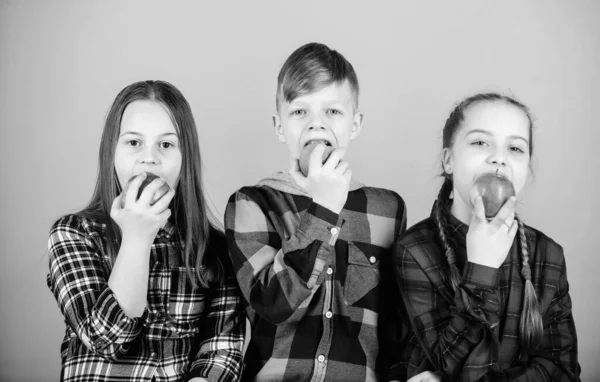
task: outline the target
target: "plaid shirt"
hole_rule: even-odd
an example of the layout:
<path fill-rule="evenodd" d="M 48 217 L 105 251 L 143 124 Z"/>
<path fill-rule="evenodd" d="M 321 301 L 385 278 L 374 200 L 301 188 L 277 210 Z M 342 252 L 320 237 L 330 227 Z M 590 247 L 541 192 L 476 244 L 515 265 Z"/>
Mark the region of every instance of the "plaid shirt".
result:
<path fill-rule="evenodd" d="M 393 284 L 391 246 L 400 233 L 405 230 L 405 209 L 403 200 L 393 191 L 364 187 L 349 192 L 346 204 L 339 215 L 313 202 L 308 196 L 289 193 L 267 186 L 244 187 L 230 197 L 225 216 L 226 235 L 232 260 L 242 292 L 248 305 L 247 312 L 252 330 L 251 340 L 245 358 L 244 380 L 271 381 L 293 380 L 312 381 L 334 380 L 347 381 L 375 381 L 380 370 L 377 359 L 380 348 L 378 331 L 383 318 L 382 284 L 386 278 Z"/>
<path fill-rule="evenodd" d="M 404 300 L 408 318 L 414 334 L 406 338 L 397 370 L 398 378 L 406 378 L 430 367 L 430 362 L 451 381 L 578 381 L 580 370 L 577 360 L 577 339 L 574 321 L 572 316 L 563 248 L 539 231 L 526 226 L 533 284 L 540 302 L 544 330 L 540 347 L 528 354 L 522 350 L 519 329 L 525 283 L 521 275 L 521 253 L 516 239 L 506 259 L 499 269 L 479 265 L 467 261 L 466 246 L 467 226 L 450 216 L 449 236 L 456 254 L 458 268 L 462 271 L 461 293 L 455 295 L 447 276 L 449 269 L 433 218 L 427 219 L 413 226 L 393 248 L 398 283 Z"/>
<path fill-rule="evenodd" d="M 57 221 L 51 229 L 49 241 L 49 272 L 47 282 L 56 299 L 65 318 L 66 332 L 61 348 L 62 367 L 61 381 L 181 381 L 200 376 L 215 381 L 237 381 L 241 372 L 242 347 L 244 339 L 243 326 L 240 322 L 241 302 L 232 271 L 224 285 L 210 289 L 192 288 L 184 278 L 185 270 L 173 226 L 169 223 L 160 231 L 152 246 L 149 275 L 147 308 L 141 318 L 130 318 L 125 315 L 107 283 L 110 273 L 109 263 L 104 251 L 106 226 L 80 216 L 69 215 Z M 224 264 L 228 264 L 224 239 L 216 232 L 211 238 L 208 251 L 218 251 L 218 256 L 223 256 Z"/>

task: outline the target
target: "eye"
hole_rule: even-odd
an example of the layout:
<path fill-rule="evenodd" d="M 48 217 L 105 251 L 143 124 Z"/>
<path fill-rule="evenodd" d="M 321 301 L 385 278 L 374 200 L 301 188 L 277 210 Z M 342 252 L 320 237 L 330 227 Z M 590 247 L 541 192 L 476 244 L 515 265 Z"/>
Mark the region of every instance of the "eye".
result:
<path fill-rule="evenodd" d="M 137 147 L 141 145 L 141 142 L 138 140 L 129 140 L 125 143 L 133 147 Z"/>
<path fill-rule="evenodd" d="M 519 147 L 515 146 L 511 146 L 513 147 L 510 147 L 510 151 L 516 152 L 517 153 L 524 154 L 525 152 L 524 150 Z"/>
<path fill-rule="evenodd" d="M 481 146 L 487 146 L 487 143 L 483 141 L 479 140 L 478 140 L 476 141 L 475 141 L 471 143 L 472 145 Z"/>
<path fill-rule="evenodd" d="M 293 110 L 290 114 L 290 115 L 295 116 L 302 116 L 306 114 L 306 110 L 302 109 L 296 109 L 298 110 Z"/>
<path fill-rule="evenodd" d="M 327 112 L 327 114 L 336 115 L 340 115 L 342 114 L 340 110 L 334 109 L 328 109 Z"/>
<path fill-rule="evenodd" d="M 166 142 L 162 142 L 159 144 L 161 148 L 166 149 L 170 148 L 171 147 L 175 147 L 173 146 L 175 145 L 170 142 L 164 141 Z"/>

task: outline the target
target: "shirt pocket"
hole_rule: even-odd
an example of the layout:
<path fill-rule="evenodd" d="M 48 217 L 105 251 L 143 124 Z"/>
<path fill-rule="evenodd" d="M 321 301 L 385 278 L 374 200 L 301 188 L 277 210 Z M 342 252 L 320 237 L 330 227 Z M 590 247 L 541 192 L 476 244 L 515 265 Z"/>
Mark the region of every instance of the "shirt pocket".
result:
<path fill-rule="evenodd" d="M 344 286 L 345 294 L 345 302 L 349 305 L 353 305 L 378 286 L 380 280 L 379 265 L 379 253 L 373 253 L 369 256 L 352 242 L 348 242 L 348 264 L 346 278 Z"/>
<path fill-rule="evenodd" d="M 178 322 L 190 322 L 198 320 L 202 315 L 205 309 L 206 299 L 205 289 L 200 287 L 193 288 L 186 276 L 187 270 L 185 267 L 173 267 L 171 270 L 171 281 L 169 297 L 169 312 L 170 318 Z"/>

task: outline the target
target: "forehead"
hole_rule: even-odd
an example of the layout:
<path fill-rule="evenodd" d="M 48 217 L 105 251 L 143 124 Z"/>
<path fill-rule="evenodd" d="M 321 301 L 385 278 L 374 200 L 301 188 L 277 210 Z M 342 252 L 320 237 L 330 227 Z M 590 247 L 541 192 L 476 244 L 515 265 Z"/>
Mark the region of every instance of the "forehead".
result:
<path fill-rule="evenodd" d="M 134 131 L 140 133 L 153 131 L 157 131 L 161 133 L 170 132 L 176 133 L 176 130 L 171 118 L 165 106 L 157 102 L 149 100 L 138 100 L 131 103 L 125 108 L 121 121 L 121 132 Z"/>
<path fill-rule="evenodd" d="M 461 125 L 460 134 L 464 135 L 473 130 L 483 130 L 495 135 L 506 136 L 519 136 L 529 140 L 530 132 L 530 122 L 526 113 L 516 106 L 502 101 L 494 101 L 492 102 L 480 102 L 468 107 L 464 114 L 464 119 Z"/>
<path fill-rule="evenodd" d="M 334 103 L 332 102 L 347 104 L 353 103 L 354 97 L 354 93 L 348 80 L 346 80 L 341 83 L 336 82 L 323 86 L 319 87 L 312 91 L 298 96 L 289 102 L 289 104 L 304 103 L 323 103 L 327 102 Z"/>

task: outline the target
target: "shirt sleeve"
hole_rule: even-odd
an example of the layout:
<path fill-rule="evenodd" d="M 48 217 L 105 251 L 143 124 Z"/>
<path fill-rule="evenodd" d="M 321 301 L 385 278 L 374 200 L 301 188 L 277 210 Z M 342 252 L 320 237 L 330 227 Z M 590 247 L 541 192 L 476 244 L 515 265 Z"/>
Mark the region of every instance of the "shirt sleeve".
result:
<path fill-rule="evenodd" d="M 264 319 L 274 324 L 278 324 L 291 320 L 301 320 L 301 315 L 295 313 L 303 302 L 311 298 L 325 278 L 324 270 L 332 263 L 334 246 L 344 221 L 335 213 L 315 203 L 311 202 L 306 211 L 302 212 L 297 230 L 288 238 L 281 238 L 270 218 L 275 212 L 263 210 L 251 195 L 240 190 L 230 198 L 226 209 L 225 218 L 226 235 L 230 255 L 243 296 L 255 312 Z"/>
<path fill-rule="evenodd" d="M 211 293 L 212 297 L 204 320 L 201 324 L 201 339 L 200 348 L 190 367 L 190 371 L 186 377 L 186 381 L 195 377 L 202 377 L 212 381 L 238 381 L 242 372 L 242 350 L 244 342 L 245 320 L 238 287 L 232 272 L 228 272 L 229 274 L 222 284 Z"/>
<path fill-rule="evenodd" d="M 129 343 L 140 334 L 142 318 L 129 318 L 123 312 L 107 283 L 108 275 L 102 263 L 100 250 L 84 231 L 78 217 L 72 215 L 58 220 L 51 230 L 49 241 L 49 273 L 47 277 L 47 283 L 57 301 L 66 322 L 85 346 L 95 354 L 109 360 L 116 360 L 123 353 L 127 351 Z"/>
<path fill-rule="evenodd" d="M 442 284 L 441 276 L 428 250 L 416 248 L 419 252 L 419 260 L 431 261 L 431 264 L 419 264 L 411 252 L 401 244 L 394 246 L 394 255 L 398 285 L 404 302 L 407 318 L 407 325 L 411 326 L 414 337 L 407 340 L 400 359 L 400 365 L 405 365 L 408 378 L 423 371 L 425 355 L 429 358 L 435 368 L 444 374 L 447 379 L 454 381 L 475 381 L 486 375 L 490 368 L 495 362 L 498 346 L 499 297 L 498 292 L 499 275 L 497 269 L 467 262 L 463 274 L 463 281 L 452 300 L 453 291 L 448 291 L 443 297 L 429 277 Z"/>
<path fill-rule="evenodd" d="M 490 380 L 499 381 L 516 381 L 520 382 L 545 380 L 558 381 L 579 381 L 580 367 L 578 363 L 577 338 L 574 320 L 572 314 L 572 306 L 567 278 L 566 265 L 561 248 L 557 246 L 549 249 L 562 252 L 557 256 L 552 254 L 549 258 L 558 258 L 562 261 L 557 267 L 548 265 L 551 261 L 546 262 L 546 276 L 552 277 L 550 273 L 555 269 L 559 270 L 558 282 L 546 283 L 548 285 L 556 285 L 556 293 L 548 297 L 549 305 L 543 317 L 543 335 L 540 345 L 531 353 L 529 365 L 510 369 L 501 373 L 491 373 Z"/>

